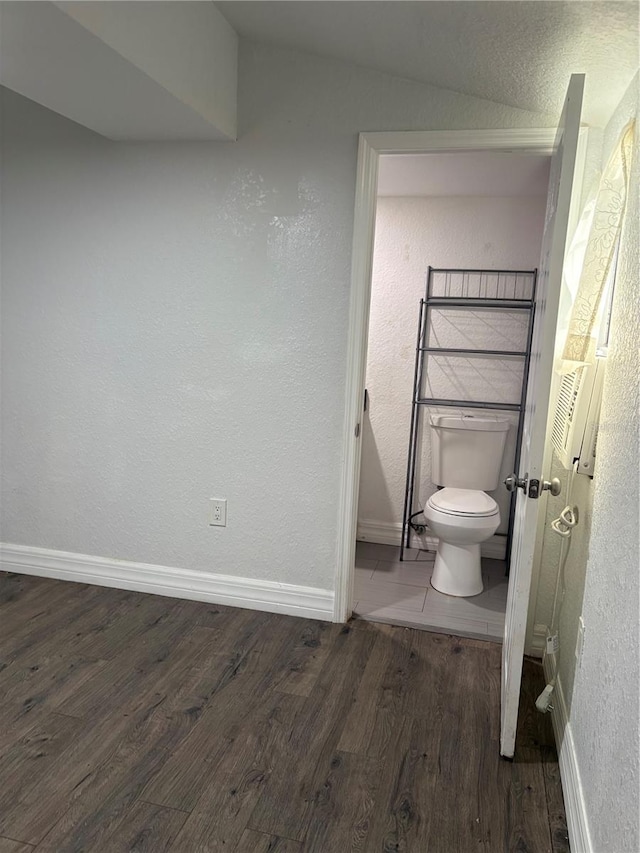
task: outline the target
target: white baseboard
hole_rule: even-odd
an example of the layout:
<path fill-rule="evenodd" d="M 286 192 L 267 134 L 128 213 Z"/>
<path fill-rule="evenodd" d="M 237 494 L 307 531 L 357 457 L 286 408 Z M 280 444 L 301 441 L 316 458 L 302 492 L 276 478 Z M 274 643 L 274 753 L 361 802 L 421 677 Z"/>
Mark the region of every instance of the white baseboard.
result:
<path fill-rule="evenodd" d="M 381 522 L 363 519 L 358 521 L 357 530 L 357 540 L 390 545 L 400 547 L 402 534 L 402 524 L 396 523 Z M 506 536 L 500 535 L 496 535 L 482 544 L 481 549 L 482 556 L 489 558 L 502 560 L 506 559 Z M 437 550 L 438 538 L 429 533 L 419 535 L 412 531 L 411 539 L 412 547 L 428 550 Z"/>
<path fill-rule="evenodd" d="M 552 701 L 553 706 L 552 719 L 559 761 L 560 772 L 567 822 L 570 846 L 572 853 L 594 853 L 589 830 L 588 820 L 577 757 L 565 699 L 560 678 L 556 673 L 555 655 L 544 656 L 544 671 L 547 682 L 556 678 Z"/>
<path fill-rule="evenodd" d="M 531 637 L 531 641 L 526 653 L 534 657 L 542 659 L 546 648 L 547 626 L 540 623 L 534 623 Z"/>
<path fill-rule="evenodd" d="M 397 523 L 389 523 L 367 520 L 358 520 L 356 539 L 361 541 L 371 542 L 379 544 L 386 544 L 399 547 L 401 543 L 402 529 L 402 525 Z M 426 543 L 420 546 L 434 550 L 437 546 L 437 539 L 426 534 L 419 537 L 420 543 Z M 412 540 L 416 539 L 416 536 L 412 534 Z"/>
<path fill-rule="evenodd" d="M 149 593 L 329 621 L 333 619 L 333 591 L 269 581 L 207 573 L 207 572 L 106 558 L 26 546 L 0 543 L 0 570 Z"/>

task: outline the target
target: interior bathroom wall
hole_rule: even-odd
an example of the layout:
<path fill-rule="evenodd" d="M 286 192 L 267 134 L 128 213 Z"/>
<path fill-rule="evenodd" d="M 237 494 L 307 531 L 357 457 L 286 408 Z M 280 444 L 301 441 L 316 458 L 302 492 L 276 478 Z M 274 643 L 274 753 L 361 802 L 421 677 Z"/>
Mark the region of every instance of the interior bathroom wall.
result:
<path fill-rule="evenodd" d="M 12 543 L 333 590 L 336 565 L 339 495 L 344 433 L 344 407 L 352 234 L 359 131 L 554 126 L 558 117 L 535 114 L 306 54 L 242 41 L 239 60 L 239 139 L 236 143 L 114 144 L 12 93 L 4 92 L 2 124 L 2 540 Z M 208 527 L 210 497 L 228 498 L 227 528 Z"/>
<path fill-rule="evenodd" d="M 580 521 L 574 530 L 566 564 L 564 596 L 560 591 L 556 606 L 563 600 L 559 628 L 560 649 L 556 659 L 559 686 L 567 708 L 594 852 L 603 853 L 635 853 L 640 847 L 640 830 L 637 807 L 640 796 L 638 757 L 640 750 L 638 727 L 639 639 L 638 614 L 640 610 L 638 519 L 640 515 L 638 469 L 640 454 L 638 377 L 640 373 L 639 343 L 639 238 L 640 134 L 637 127 L 625 221 L 619 253 L 594 478 L 574 476 L 571 503 L 578 507 Z M 560 539 L 549 530 L 549 523 L 567 503 L 567 473 L 554 455 L 551 474 L 563 479 L 563 493 L 548 502 L 534 621 L 540 630 L 551 623 L 560 555 Z M 640 95 L 637 76 L 605 129 L 601 161 L 603 167 L 627 122 L 637 115 Z M 575 655 L 579 616 L 584 620 L 584 644 L 580 661 Z"/>
<path fill-rule="evenodd" d="M 424 297 L 428 267 L 532 270 L 538 266 L 546 202 L 546 182 L 542 182 L 539 195 L 522 197 L 380 197 L 377 205 L 366 382 L 369 402 L 365 419 L 359 505 L 359 538 L 395 544 L 400 542 L 407 461 L 419 302 Z M 427 393 L 435 397 L 517 403 L 520 399 L 523 359 L 437 356 L 429 361 Z M 432 346 L 525 350 L 527 316 L 523 311 L 508 311 L 441 309 L 432 312 Z M 421 419 L 424 426 L 418 468 L 417 498 L 422 508 L 436 487 L 431 480 L 429 414 L 439 410 L 424 410 Z M 506 419 L 512 424 L 503 459 L 503 479 L 513 468 L 517 419 L 514 413 L 465 409 L 464 414 Z M 501 524 L 497 534 L 506 534 L 510 497 L 503 487 L 491 493 L 500 505 Z"/>

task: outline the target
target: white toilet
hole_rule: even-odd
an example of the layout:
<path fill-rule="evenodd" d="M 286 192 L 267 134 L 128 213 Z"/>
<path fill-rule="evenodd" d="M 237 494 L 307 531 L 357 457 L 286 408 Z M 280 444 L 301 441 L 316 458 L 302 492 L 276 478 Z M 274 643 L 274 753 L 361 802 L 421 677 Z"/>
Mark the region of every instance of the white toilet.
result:
<path fill-rule="evenodd" d="M 469 416 L 432 415 L 430 419 L 432 459 L 432 482 L 443 487 L 428 500 L 424 513 L 431 530 L 438 538 L 439 542 L 431 584 L 436 590 L 449 595 L 465 597 L 477 595 L 483 591 L 481 570 L 480 543 L 490 538 L 496 531 L 500 523 L 499 506 L 486 492 L 497 488 L 509 424 L 507 421 Z"/>

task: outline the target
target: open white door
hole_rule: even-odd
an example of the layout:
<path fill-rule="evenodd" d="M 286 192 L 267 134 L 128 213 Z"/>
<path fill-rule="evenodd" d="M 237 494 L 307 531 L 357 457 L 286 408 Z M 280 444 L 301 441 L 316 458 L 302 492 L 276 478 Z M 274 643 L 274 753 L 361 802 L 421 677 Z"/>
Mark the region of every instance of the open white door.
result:
<path fill-rule="evenodd" d="M 585 75 L 572 75 L 555 142 L 552 161 L 537 291 L 530 369 L 525 410 L 519 470 L 511 482 L 517 493 L 511 556 L 511 566 L 502 657 L 501 714 L 501 755 L 510 758 L 514 754 L 524 648 L 539 503 L 537 499 L 543 488 L 542 470 L 553 363 L 558 306 L 566 242 Z"/>

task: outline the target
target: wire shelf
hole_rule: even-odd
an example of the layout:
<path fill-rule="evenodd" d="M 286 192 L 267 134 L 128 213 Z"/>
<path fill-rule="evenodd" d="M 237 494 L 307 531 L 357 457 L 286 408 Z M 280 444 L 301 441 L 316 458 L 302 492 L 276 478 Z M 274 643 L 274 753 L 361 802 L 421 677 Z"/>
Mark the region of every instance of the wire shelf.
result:
<path fill-rule="evenodd" d="M 518 413 L 518 419 L 514 470 L 518 471 L 534 320 L 537 277 L 537 270 L 501 270 L 445 269 L 428 267 L 425 297 L 420 303 L 414 372 L 411 418 L 400 559 L 403 560 L 405 547 L 409 549 L 413 517 L 419 513 L 415 511 L 415 484 L 421 413 L 428 407 L 439 408 L 480 409 Z M 467 400 L 429 396 L 425 391 L 425 383 L 429 386 L 428 365 L 430 356 L 496 359 L 516 358 L 523 361 L 519 400 L 511 402 L 479 400 Z M 447 308 L 482 311 L 486 309 L 527 312 L 520 322 L 520 330 L 526 341 L 523 349 L 492 349 L 469 345 L 465 347 L 430 346 L 430 332 L 432 324 L 432 312 Z M 507 567 L 509 563 L 515 507 L 515 496 L 511 494 L 507 539 Z"/>

